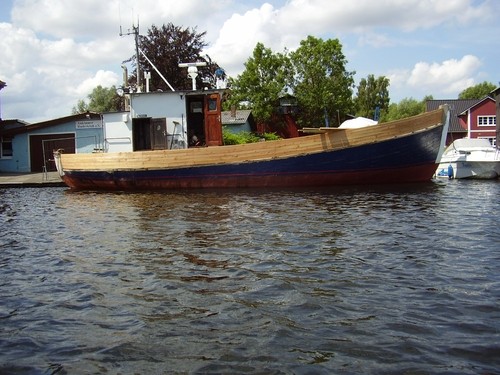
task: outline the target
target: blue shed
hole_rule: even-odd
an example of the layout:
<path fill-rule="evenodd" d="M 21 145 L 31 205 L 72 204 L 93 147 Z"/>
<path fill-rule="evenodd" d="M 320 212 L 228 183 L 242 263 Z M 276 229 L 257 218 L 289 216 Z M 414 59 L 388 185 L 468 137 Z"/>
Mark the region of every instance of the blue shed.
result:
<path fill-rule="evenodd" d="M 229 111 L 223 111 L 221 114 L 221 120 L 223 128 L 228 130 L 233 133 L 248 132 L 255 132 L 256 128 L 255 121 L 251 112 L 251 110 L 237 110 L 233 109 Z"/>
<path fill-rule="evenodd" d="M 67 153 L 84 152 L 89 152 L 102 149 L 104 140 L 103 131 L 103 118 L 101 114 L 89 112 L 32 124 L 28 124 L 20 121 L 10 120 L 0 121 L 0 172 L 22 173 L 50 171 L 55 169 L 52 159 L 53 150 L 63 148 Z"/>

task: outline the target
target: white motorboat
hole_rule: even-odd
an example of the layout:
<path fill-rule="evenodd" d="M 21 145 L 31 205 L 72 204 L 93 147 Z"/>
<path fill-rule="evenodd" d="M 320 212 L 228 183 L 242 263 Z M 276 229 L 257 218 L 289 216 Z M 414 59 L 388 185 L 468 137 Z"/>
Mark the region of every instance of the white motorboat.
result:
<path fill-rule="evenodd" d="M 487 139 L 475 139 L 464 138 L 455 140 L 452 144 L 447 147 L 442 156 L 436 172 L 436 177 L 455 179 L 495 179 L 499 177 L 500 173 L 500 150 L 492 145 Z"/>

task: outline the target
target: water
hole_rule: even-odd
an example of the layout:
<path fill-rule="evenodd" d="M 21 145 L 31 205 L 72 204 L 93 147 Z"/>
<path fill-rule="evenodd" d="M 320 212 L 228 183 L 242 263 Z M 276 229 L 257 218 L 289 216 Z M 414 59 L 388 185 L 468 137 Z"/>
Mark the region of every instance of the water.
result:
<path fill-rule="evenodd" d="M 296 190 L 203 191 L 160 193 L 75 193 L 62 188 L 0 190 L 0 374 L 407 374 L 500 374 L 500 228 L 500 181 L 445 181 L 419 185 Z"/>

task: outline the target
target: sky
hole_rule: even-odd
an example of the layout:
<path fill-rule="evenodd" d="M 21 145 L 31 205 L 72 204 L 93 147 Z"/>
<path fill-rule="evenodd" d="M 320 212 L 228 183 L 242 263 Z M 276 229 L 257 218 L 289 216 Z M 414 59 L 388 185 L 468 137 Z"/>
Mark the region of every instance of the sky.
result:
<path fill-rule="evenodd" d="M 356 83 L 370 75 L 387 77 L 390 81 L 389 91 L 391 102 L 396 103 L 406 98 L 421 100 L 429 94 L 438 99 L 456 99 L 459 93 L 468 87 L 484 82 L 500 85 L 500 5 L 498 0 L 248 0 L 181 0 L 0 0 L 0 79 L 8 84 L 0 93 L 0 118 L 17 119 L 32 123 L 68 116 L 79 100 L 86 99 L 96 86 L 120 86 L 122 82 L 122 63 L 134 54 L 134 36 L 120 36 L 120 25 L 124 34 L 136 24 L 144 36 L 150 27 L 171 23 L 182 28 L 196 28 L 196 32 L 205 32 L 206 53 L 233 78 L 242 72 L 258 41 L 277 53 L 295 49 L 310 35 L 325 40 L 338 38 L 347 61 L 347 70 L 353 72 Z"/>

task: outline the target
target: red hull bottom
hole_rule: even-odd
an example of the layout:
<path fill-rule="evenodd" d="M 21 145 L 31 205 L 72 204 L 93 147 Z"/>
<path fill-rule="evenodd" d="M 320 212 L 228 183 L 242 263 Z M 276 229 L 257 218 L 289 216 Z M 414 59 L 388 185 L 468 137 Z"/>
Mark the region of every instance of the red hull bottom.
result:
<path fill-rule="evenodd" d="M 127 190 L 159 190 L 182 189 L 229 188 L 256 188 L 334 186 L 372 184 L 391 184 L 425 182 L 430 181 L 438 164 L 431 163 L 423 165 L 381 170 L 370 170 L 350 172 L 309 173 L 297 174 L 237 175 L 207 175 L 177 178 L 163 177 L 159 176 L 154 178 L 113 178 L 111 174 L 106 178 L 91 178 L 85 175 L 79 176 L 68 173 L 63 176 L 63 181 L 71 188 L 77 190 L 106 190 L 110 191 Z"/>

